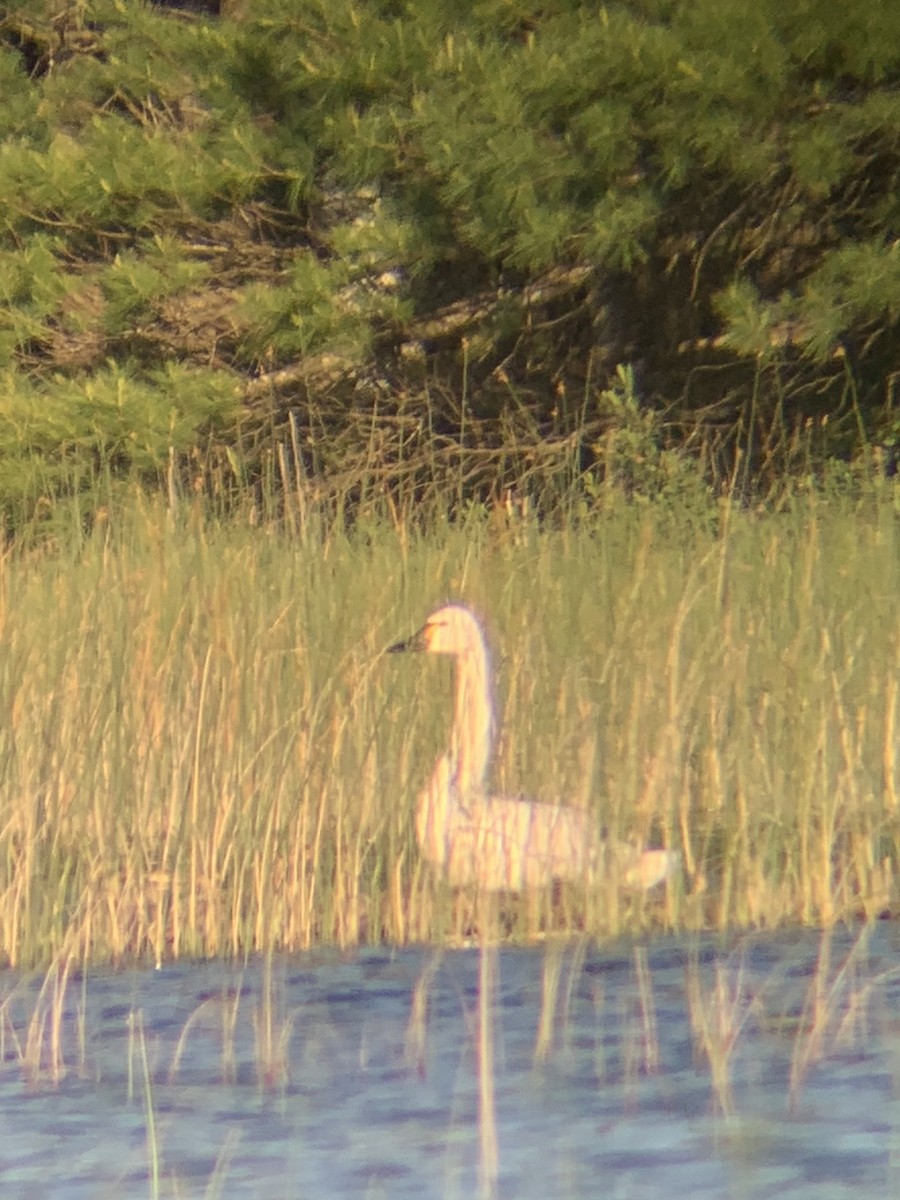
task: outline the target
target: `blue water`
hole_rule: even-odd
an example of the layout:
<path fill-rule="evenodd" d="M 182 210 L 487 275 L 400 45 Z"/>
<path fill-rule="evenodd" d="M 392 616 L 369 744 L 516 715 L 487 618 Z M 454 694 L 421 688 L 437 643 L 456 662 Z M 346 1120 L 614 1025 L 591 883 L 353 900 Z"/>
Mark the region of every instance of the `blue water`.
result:
<path fill-rule="evenodd" d="M 42 980 L 0 975 L 0 1195 L 27 1198 L 224 1197 L 231 1198 L 472 1197 L 481 1188 L 478 1058 L 479 950 L 416 950 L 318 954 L 243 965 L 205 963 L 92 974 L 67 980 L 58 1051 L 53 1051 L 51 1008 L 37 998 Z M 808 931 L 717 940 L 677 938 L 600 948 L 571 944 L 499 951 L 492 1017 L 498 1168 L 495 1193 L 500 1200 L 601 1196 L 614 1198 L 715 1197 L 817 1199 L 900 1195 L 900 963 L 897 928 L 885 923 L 824 935 Z"/>

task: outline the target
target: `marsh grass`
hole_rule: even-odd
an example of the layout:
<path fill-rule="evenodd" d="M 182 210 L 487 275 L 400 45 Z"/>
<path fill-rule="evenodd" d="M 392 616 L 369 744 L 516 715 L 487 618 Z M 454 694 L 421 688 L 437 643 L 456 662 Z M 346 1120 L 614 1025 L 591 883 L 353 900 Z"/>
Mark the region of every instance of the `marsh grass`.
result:
<path fill-rule="evenodd" d="M 160 1194 L 160 1149 L 157 1128 L 153 1082 L 145 1035 L 143 1014 L 140 1010 L 131 1014 L 130 1029 L 136 1046 L 139 1062 L 146 1134 L 148 1169 L 148 1184 L 151 1200 L 157 1200 Z"/>
<path fill-rule="evenodd" d="M 898 973 L 897 967 L 873 972 L 868 956 L 873 922 L 861 924 L 850 946 L 835 954 L 833 927 L 820 930 L 817 956 L 804 973 L 807 981 L 803 989 L 787 989 L 784 966 L 763 975 L 747 961 L 753 946 L 739 943 L 730 957 L 717 958 L 711 976 L 693 956 L 685 972 L 685 992 L 696 1061 L 708 1067 L 714 1113 L 728 1118 L 738 1113 L 734 1095 L 735 1060 L 743 1055 L 745 1071 L 748 1045 L 755 1045 L 759 1057 L 766 1040 L 788 1047 L 787 1104 L 790 1113 L 797 1113 L 812 1071 L 831 1058 L 854 1053 L 894 1019 L 884 1011 L 884 995 Z M 798 969 L 788 959 L 787 972 Z"/>
<path fill-rule="evenodd" d="M 55 548 L 8 553 L 0 572 L 0 751 L 0 954 L 12 965 L 47 964 L 71 946 L 87 961 L 150 961 L 301 949 L 321 943 L 436 941 L 477 932 L 477 897 L 450 893 L 422 867 L 411 832 L 414 796 L 447 734 L 451 677 L 445 662 L 385 658 L 383 649 L 445 599 L 462 599 L 484 615 L 493 647 L 499 731 L 493 784 L 500 790 L 587 806 L 613 835 L 679 848 L 685 879 L 647 896 L 560 889 L 502 902 L 498 928 L 514 940 L 567 930 L 602 935 L 645 929 L 823 924 L 894 909 L 898 857 L 897 688 L 900 654 L 898 507 L 892 485 L 882 482 L 861 499 L 811 493 L 774 512 L 756 513 L 721 502 L 702 517 L 661 504 L 608 504 L 547 523 L 522 506 L 474 507 L 451 522 L 390 511 L 349 522 L 332 510 L 292 518 L 257 510 L 218 520 L 174 487 L 164 503 L 137 492 L 85 527 L 76 514 Z M 291 501 L 300 513 L 301 479 Z"/>

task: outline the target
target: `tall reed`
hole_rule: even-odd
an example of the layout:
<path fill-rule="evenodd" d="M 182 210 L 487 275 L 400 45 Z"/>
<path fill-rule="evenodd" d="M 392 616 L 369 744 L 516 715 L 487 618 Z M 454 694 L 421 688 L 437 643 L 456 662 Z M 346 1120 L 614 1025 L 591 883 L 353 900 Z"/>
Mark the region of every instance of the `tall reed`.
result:
<path fill-rule="evenodd" d="M 875 492 L 865 502 L 809 497 L 768 515 L 721 506 L 703 519 L 659 504 L 607 506 L 547 525 L 516 507 L 418 523 L 410 513 L 348 522 L 307 512 L 303 521 L 208 517 L 197 500 L 156 501 L 137 494 L 55 549 L 7 554 L 0 571 L 0 752 L 0 952 L 10 964 L 45 963 L 76 941 L 87 959 L 148 960 L 300 948 L 321 942 L 438 940 L 477 926 L 473 897 L 450 894 L 422 868 L 412 835 L 411 805 L 448 730 L 450 675 L 445 663 L 382 657 L 387 643 L 416 626 L 435 603 L 460 598 L 484 614 L 494 652 L 500 730 L 494 774 L 497 789 L 587 806 L 613 834 L 677 846 L 685 858 L 684 882 L 646 897 L 567 890 L 503 901 L 501 926 L 513 937 L 575 927 L 599 934 L 654 925 L 685 928 L 827 923 L 892 907 L 898 850 L 897 683 L 900 666 L 900 536 L 893 492 Z"/>

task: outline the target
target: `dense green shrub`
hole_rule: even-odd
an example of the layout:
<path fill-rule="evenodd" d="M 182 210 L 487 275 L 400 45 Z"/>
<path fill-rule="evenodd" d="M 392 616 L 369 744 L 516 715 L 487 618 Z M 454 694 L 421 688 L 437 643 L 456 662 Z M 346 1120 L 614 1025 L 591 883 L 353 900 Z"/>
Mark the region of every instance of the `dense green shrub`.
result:
<path fill-rule="evenodd" d="M 391 431 L 408 410 L 458 436 L 461 406 L 485 449 L 502 439 L 504 413 L 528 411 L 533 437 L 577 435 L 588 468 L 612 416 L 597 400 L 617 362 L 635 362 L 641 403 L 667 407 L 669 446 L 705 445 L 703 468 L 732 481 L 738 450 L 748 478 L 791 468 L 798 433 L 812 420 L 822 432 L 820 454 L 850 454 L 898 439 L 893 393 L 900 305 L 900 7 L 861 0 L 848 12 L 794 0 L 624 0 L 620 4 L 373 2 L 342 0 L 232 0 L 220 14 L 113 0 L 35 0 L 6 6 L 0 18 L 0 359 L 5 374 L 0 500 L 45 443 L 48 429 L 19 418 L 24 405 L 52 410 L 60 447 L 85 446 L 83 397 L 102 395 L 113 378 L 145 452 L 116 458 L 130 469 L 157 464 L 216 433 L 233 447 L 240 400 L 257 429 L 278 429 L 279 415 L 293 409 L 308 439 L 340 433 L 364 411 Z M 107 405 L 96 403 L 92 454 L 119 443 L 119 415 L 104 434 Z M 183 436 L 171 439 L 158 413 L 174 402 Z"/>

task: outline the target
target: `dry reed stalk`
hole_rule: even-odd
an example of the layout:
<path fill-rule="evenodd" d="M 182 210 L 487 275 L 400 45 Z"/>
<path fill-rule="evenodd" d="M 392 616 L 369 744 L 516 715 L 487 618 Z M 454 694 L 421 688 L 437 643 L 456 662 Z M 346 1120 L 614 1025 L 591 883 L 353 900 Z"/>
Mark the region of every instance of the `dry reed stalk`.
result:
<path fill-rule="evenodd" d="M 742 957 L 736 968 L 718 961 L 715 966 L 715 981 L 711 990 L 706 990 L 701 982 L 699 967 L 695 961 L 686 971 L 686 986 L 689 1014 L 696 1050 L 709 1065 L 713 1095 L 717 1111 L 725 1116 L 733 1115 L 735 1110 L 732 1083 L 732 1060 L 739 1036 L 752 1012 L 754 1002 L 747 1000 L 748 982 L 745 977 L 745 965 Z"/>
<path fill-rule="evenodd" d="M 493 895 L 481 893 L 479 908 L 478 1040 L 477 1051 L 478 1075 L 479 1175 L 482 1200 L 492 1200 L 496 1197 L 499 1172 L 499 1156 L 496 1113 L 494 1048 L 496 1016 L 498 968 L 497 957 L 497 923 L 496 900 Z"/>
<path fill-rule="evenodd" d="M 892 906 L 900 840 L 891 816 L 896 806 L 898 571 L 886 540 L 894 526 L 837 503 L 762 515 L 732 508 L 716 529 L 652 506 L 590 511 L 559 528 L 517 509 L 514 527 L 488 509 L 428 528 L 404 512 L 381 523 L 330 521 L 304 493 L 307 515 L 289 539 L 271 514 L 255 527 L 206 519 L 195 500 L 174 496 L 175 510 L 137 498 L 71 551 L 3 559 L 4 655 L 0 663 L 0 745 L 7 767 L 0 785 L 0 950 L 10 964 L 48 963 L 64 944 L 74 911 L 97 960 L 248 952 L 363 939 L 429 940 L 476 926 L 469 896 L 450 900 L 424 876 L 409 833 L 411 800 L 444 729 L 443 699 L 435 690 L 390 684 L 378 656 L 387 634 L 444 595 L 466 599 L 494 615 L 498 644 L 514 647 L 499 672 L 506 683 L 496 776 L 515 793 L 526 778 L 542 799 L 571 794 L 614 836 L 631 827 L 678 841 L 688 868 L 688 896 L 671 893 L 663 905 L 593 904 L 567 891 L 552 904 L 503 901 L 505 927 L 516 939 L 583 929 L 593 935 L 651 927 L 831 922 Z M 305 489 L 295 461 L 285 461 L 286 479 Z M 362 586 L 369 599 L 365 608 L 346 602 Z"/>

